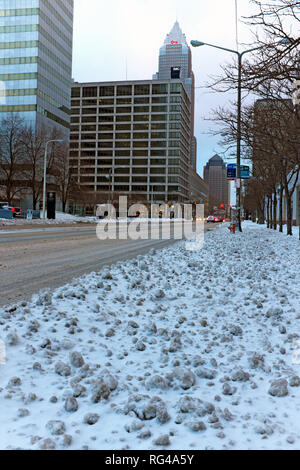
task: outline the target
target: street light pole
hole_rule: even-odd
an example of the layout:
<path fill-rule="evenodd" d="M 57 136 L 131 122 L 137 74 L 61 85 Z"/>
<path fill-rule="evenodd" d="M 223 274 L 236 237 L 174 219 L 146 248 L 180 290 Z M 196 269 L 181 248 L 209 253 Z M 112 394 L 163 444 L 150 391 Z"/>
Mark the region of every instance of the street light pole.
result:
<path fill-rule="evenodd" d="M 236 153 L 237 171 L 236 203 L 237 209 L 238 223 L 239 231 L 242 232 L 241 221 L 241 117 L 242 95 L 242 59 L 245 54 L 258 50 L 263 48 L 265 46 L 260 46 L 246 50 L 242 52 L 203 42 L 195 40 L 191 40 L 191 45 L 194 47 L 204 46 L 204 45 L 223 50 L 232 53 L 236 54 L 238 57 L 238 87 L 237 110 L 237 149 Z M 289 44 L 291 41 L 287 38 L 285 38 L 281 40 L 276 44 Z"/>
<path fill-rule="evenodd" d="M 242 59 L 245 54 L 256 50 L 261 49 L 261 47 L 257 47 L 241 52 L 234 50 L 194 40 L 190 42 L 193 47 L 197 47 L 205 45 L 232 53 L 236 54 L 238 58 L 238 76 L 237 87 L 238 91 L 237 104 L 237 144 L 236 155 L 237 175 L 236 202 L 238 223 L 238 227 L 240 232 L 242 232 L 241 219 L 241 118 L 242 96 Z"/>
<path fill-rule="evenodd" d="M 56 139 L 58 140 L 50 140 L 46 142 L 44 157 L 44 161 L 43 184 L 43 214 L 42 216 L 45 221 L 45 213 L 46 187 L 47 168 L 47 158 L 48 144 L 51 143 L 57 142 L 61 143 L 64 141 L 60 139 Z"/>

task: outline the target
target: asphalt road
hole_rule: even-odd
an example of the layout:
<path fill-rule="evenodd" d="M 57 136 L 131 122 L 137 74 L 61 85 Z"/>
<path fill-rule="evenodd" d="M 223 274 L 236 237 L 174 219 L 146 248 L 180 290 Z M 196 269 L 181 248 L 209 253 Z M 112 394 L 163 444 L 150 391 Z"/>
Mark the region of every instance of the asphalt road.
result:
<path fill-rule="evenodd" d="M 87 273 L 98 271 L 105 265 L 134 257 L 138 255 L 147 253 L 151 248 L 160 249 L 177 242 L 173 239 L 165 240 L 119 240 L 99 240 L 96 236 L 96 225 L 87 226 L 44 228 L 5 230 L 0 230 L 0 306 L 12 304 L 20 301 L 29 299 L 34 293 L 38 293 L 41 289 L 50 288 L 51 290 Z M 127 228 L 124 224 L 120 229 L 122 234 Z"/>

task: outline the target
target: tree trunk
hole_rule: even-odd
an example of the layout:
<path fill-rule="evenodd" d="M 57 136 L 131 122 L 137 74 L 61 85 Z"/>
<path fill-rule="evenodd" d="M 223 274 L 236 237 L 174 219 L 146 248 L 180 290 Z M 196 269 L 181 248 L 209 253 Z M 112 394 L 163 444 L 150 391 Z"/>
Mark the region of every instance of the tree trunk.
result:
<path fill-rule="evenodd" d="M 279 202 L 279 232 L 283 233 L 283 187 L 282 183 L 280 187 Z"/>
<path fill-rule="evenodd" d="M 269 216 L 270 222 L 270 227 L 268 228 L 273 229 L 273 196 L 271 193 L 270 198 L 269 210 L 270 214 Z"/>
<path fill-rule="evenodd" d="M 258 224 L 264 224 L 265 222 L 265 199 L 262 199 L 258 207 Z"/>
<path fill-rule="evenodd" d="M 273 210 L 273 229 L 276 230 L 277 230 L 277 197 L 276 188 L 274 193 Z"/>
<path fill-rule="evenodd" d="M 288 192 L 286 192 L 287 210 L 287 235 L 292 235 L 292 198 Z"/>

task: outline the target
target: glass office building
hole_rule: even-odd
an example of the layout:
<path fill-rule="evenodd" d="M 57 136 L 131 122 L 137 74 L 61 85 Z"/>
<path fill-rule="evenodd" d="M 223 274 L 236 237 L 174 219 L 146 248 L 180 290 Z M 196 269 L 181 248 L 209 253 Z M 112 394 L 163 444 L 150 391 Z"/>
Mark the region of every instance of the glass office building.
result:
<path fill-rule="evenodd" d="M 36 127 L 44 125 L 49 129 L 56 127 L 65 135 L 69 136 L 70 118 L 70 101 L 72 78 L 73 9 L 73 0 L 0 0 L 0 120 L 12 112 L 17 113 L 29 125 Z"/>

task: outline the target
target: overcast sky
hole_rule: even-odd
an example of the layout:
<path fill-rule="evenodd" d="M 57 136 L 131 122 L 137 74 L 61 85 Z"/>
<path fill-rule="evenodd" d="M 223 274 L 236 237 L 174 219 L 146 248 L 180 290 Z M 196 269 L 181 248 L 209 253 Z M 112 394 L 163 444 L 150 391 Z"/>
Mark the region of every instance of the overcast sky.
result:
<path fill-rule="evenodd" d="M 152 79 L 152 75 L 157 72 L 159 50 L 177 18 L 188 41 L 195 39 L 229 48 L 236 49 L 235 4 L 235 0 L 79 0 L 75 0 L 74 49 L 74 57 L 73 76 L 76 81 L 105 81 L 134 80 Z M 228 94 L 212 94 L 201 88 L 196 88 L 195 132 L 198 142 L 198 173 L 203 176 L 203 166 L 211 156 L 223 150 L 218 144 L 218 138 L 208 136 L 206 132 L 210 126 L 203 118 L 209 116 L 210 110 L 218 105 L 226 104 L 233 97 Z M 202 87 L 208 80 L 210 75 L 218 73 L 220 64 L 232 59 L 230 54 L 208 47 L 192 49 L 196 87 Z M 239 43 L 246 43 L 251 41 L 250 29 L 239 20 Z M 250 0 L 238 0 L 239 18 L 249 15 L 251 6 Z"/>

